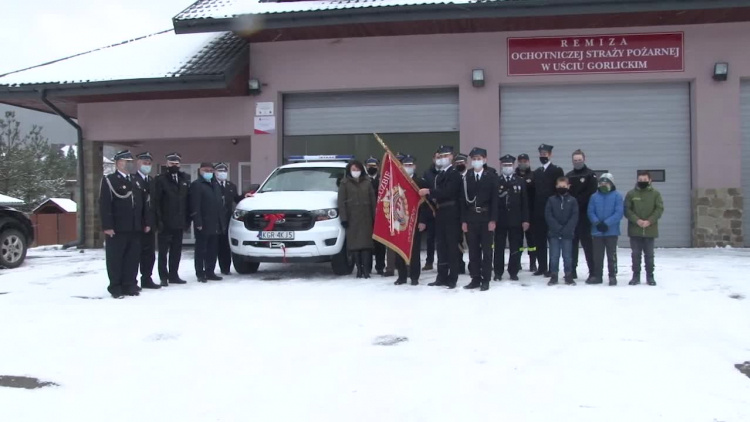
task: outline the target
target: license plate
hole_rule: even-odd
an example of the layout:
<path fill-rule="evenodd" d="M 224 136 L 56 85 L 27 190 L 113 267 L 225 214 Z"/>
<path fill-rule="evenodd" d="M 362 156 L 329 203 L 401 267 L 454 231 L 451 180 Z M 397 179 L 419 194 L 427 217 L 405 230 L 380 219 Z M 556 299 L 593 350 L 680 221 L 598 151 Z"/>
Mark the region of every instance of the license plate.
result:
<path fill-rule="evenodd" d="M 294 240 L 294 231 L 261 231 L 259 238 L 262 240 Z"/>

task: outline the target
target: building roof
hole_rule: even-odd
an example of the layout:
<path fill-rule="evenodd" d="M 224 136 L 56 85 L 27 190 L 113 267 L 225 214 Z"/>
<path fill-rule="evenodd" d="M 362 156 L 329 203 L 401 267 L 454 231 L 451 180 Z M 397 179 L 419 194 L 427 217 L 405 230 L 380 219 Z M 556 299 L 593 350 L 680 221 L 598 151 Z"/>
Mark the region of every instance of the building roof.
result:
<path fill-rule="evenodd" d="M 32 214 L 44 206 L 50 203 L 55 205 L 64 211 L 68 213 L 73 213 L 77 212 L 77 204 L 70 199 L 64 198 L 48 198 L 35 208 L 32 212 Z"/>
<path fill-rule="evenodd" d="M 162 78 L 188 78 L 192 76 L 209 76 L 222 75 L 230 64 L 244 51 L 246 44 L 244 40 L 230 33 L 177 35 L 171 29 L 157 33 L 112 45 L 22 70 L 0 75 L 0 86 L 13 87 L 28 85 L 65 85 L 107 81 L 117 81 Z"/>
<path fill-rule="evenodd" d="M 0 205 L 7 205 L 5 206 L 14 205 L 23 205 L 25 201 L 15 198 L 6 195 L 0 194 Z"/>

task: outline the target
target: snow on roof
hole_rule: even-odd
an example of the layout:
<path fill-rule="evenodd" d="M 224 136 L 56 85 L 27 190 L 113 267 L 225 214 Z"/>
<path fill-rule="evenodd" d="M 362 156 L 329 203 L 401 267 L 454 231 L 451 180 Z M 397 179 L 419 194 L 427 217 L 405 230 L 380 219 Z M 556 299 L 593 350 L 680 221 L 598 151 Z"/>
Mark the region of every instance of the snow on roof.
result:
<path fill-rule="evenodd" d="M 0 205 L 20 205 L 24 204 L 24 201 L 16 198 L 11 197 L 6 195 L 0 194 Z"/>
<path fill-rule="evenodd" d="M 213 19 L 231 18 L 242 15 L 255 14 L 268 14 L 298 12 L 306 12 L 341 9 L 367 8 L 397 6 L 412 6 L 438 4 L 459 4 L 478 3 L 478 0 L 339 0 L 286 2 L 282 3 L 268 2 L 260 2 L 256 0 L 203 0 L 195 3 L 176 16 L 174 20 Z"/>
<path fill-rule="evenodd" d="M 245 46 L 245 41 L 231 33 L 209 33 L 177 35 L 171 29 L 157 33 L 116 44 L 23 70 L 0 75 L 0 85 L 15 86 L 34 84 L 66 84 L 121 80 L 178 77 L 186 75 L 212 75 L 224 73 L 227 66 Z"/>
<path fill-rule="evenodd" d="M 32 213 L 37 211 L 40 208 L 50 202 L 52 202 L 65 211 L 69 213 L 73 213 L 77 212 L 77 206 L 76 202 L 66 198 L 49 198 L 43 202 L 32 211 Z"/>

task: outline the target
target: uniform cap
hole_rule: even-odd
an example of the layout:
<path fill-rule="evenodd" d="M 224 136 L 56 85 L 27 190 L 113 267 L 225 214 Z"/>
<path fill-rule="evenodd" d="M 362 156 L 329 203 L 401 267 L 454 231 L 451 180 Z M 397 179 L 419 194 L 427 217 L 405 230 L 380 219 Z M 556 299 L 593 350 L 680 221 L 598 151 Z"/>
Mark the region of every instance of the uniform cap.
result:
<path fill-rule="evenodd" d="M 454 163 L 463 162 L 465 163 L 466 162 L 468 158 L 467 155 L 466 155 L 462 153 L 458 153 L 454 159 Z"/>
<path fill-rule="evenodd" d="M 201 168 L 206 168 L 206 167 L 210 168 L 214 168 L 214 165 L 212 163 L 208 162 L 201 162 L 199 166 Z"/>
<path fill-rule="evenodd" d="M 398 152 L 395 154 L 395 158 L 400 161 L 402 161 L 405 156 L 406 155 L 400 152 Z"/>
<path fill-rule="evenodd" d="M 128 150 L 123 150 L 116 153 L 113 158 L 113 161 L 124 160 L 133 160 L 133 156 L 131 152 Z"/>
<path fill-rule="evenodd" d="M 454 153 L 454 149 L 453 146 L 446 145 L 442 145 L 437 149 L 437 153 L 440 154 L 452 154 Z"/>
<path fill-rule="evenodd" d="M 414 164 L 416 163 L 416 159 L 414 156 L 407 154 L 406 155 L 405 154 L 401 160 L 401 162 L 404 164 Z"/>
<path fill-rule="evenodd" d="M 475 147 L 469 152 L 469 157 L 476 156 L 481 156 L 485 158 L 487 157 L 487 153 L 486 149 Z"/>
<path fill-rule="evenodd" d="M 376 158 L 371 156 L 365 161 L 365 165 L 377 165 L 379 164 L 379 160 Z"/>
<path fill-rule="evenodd" d="M 150 152 L 142 152 L 137 155 L 137 158 L 141 160 L 153 160 L 153 158 Z"/>
<path fill-rule="evenodd" d="M 554 148 L 552 145 L 542 144 L 538 147 L 539 152 L 543 151 L 552 152 L 553 148 Z"/>
<path fill-rule="evenodd" d="M 521 153 L 523 154 L 518 154 L 520 155 L 516 158 L 519 160 L 530 160 L 529 155 L 525 153 Z"/>
<path fill-rule="evenodd" d="M 174 152 L 166 155 L 166 158 L 168 162 L 176 163 L 180 163 L 181 161 L 181 155 L 178 153 Z"/>
<path fill-rule="evenodd" d="M 509 154 L 506 154 L 500 158 L 500 162 L 503 163 L 514 163 L 516 159 L 517 158 Z"/>
<path fill-rule="evenodd" d="M 225 163 L 221 162 L 214 165 L 214 169 L 217 170 L 224 171 L 228 171 L 228 165 Z"/>

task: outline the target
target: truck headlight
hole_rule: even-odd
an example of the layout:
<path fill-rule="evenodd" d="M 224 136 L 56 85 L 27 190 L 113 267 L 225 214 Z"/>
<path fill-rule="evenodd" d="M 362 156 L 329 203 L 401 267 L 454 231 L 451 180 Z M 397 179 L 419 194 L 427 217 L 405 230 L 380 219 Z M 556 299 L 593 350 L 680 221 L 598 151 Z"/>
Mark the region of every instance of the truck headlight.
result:
<path fill-rule="evenodd" d="M 338 218 L 338 210 L 334 208 L 324 209 L 310 211 L 316 221 L 323 221 Z"/>
<path fill-rule="evenodd" d="M 244 218 L 249 212 L 250 211 L 236 209 L 233 214 L 233 218 L 236 220 L 238 220 L 242 221 Z"/>

